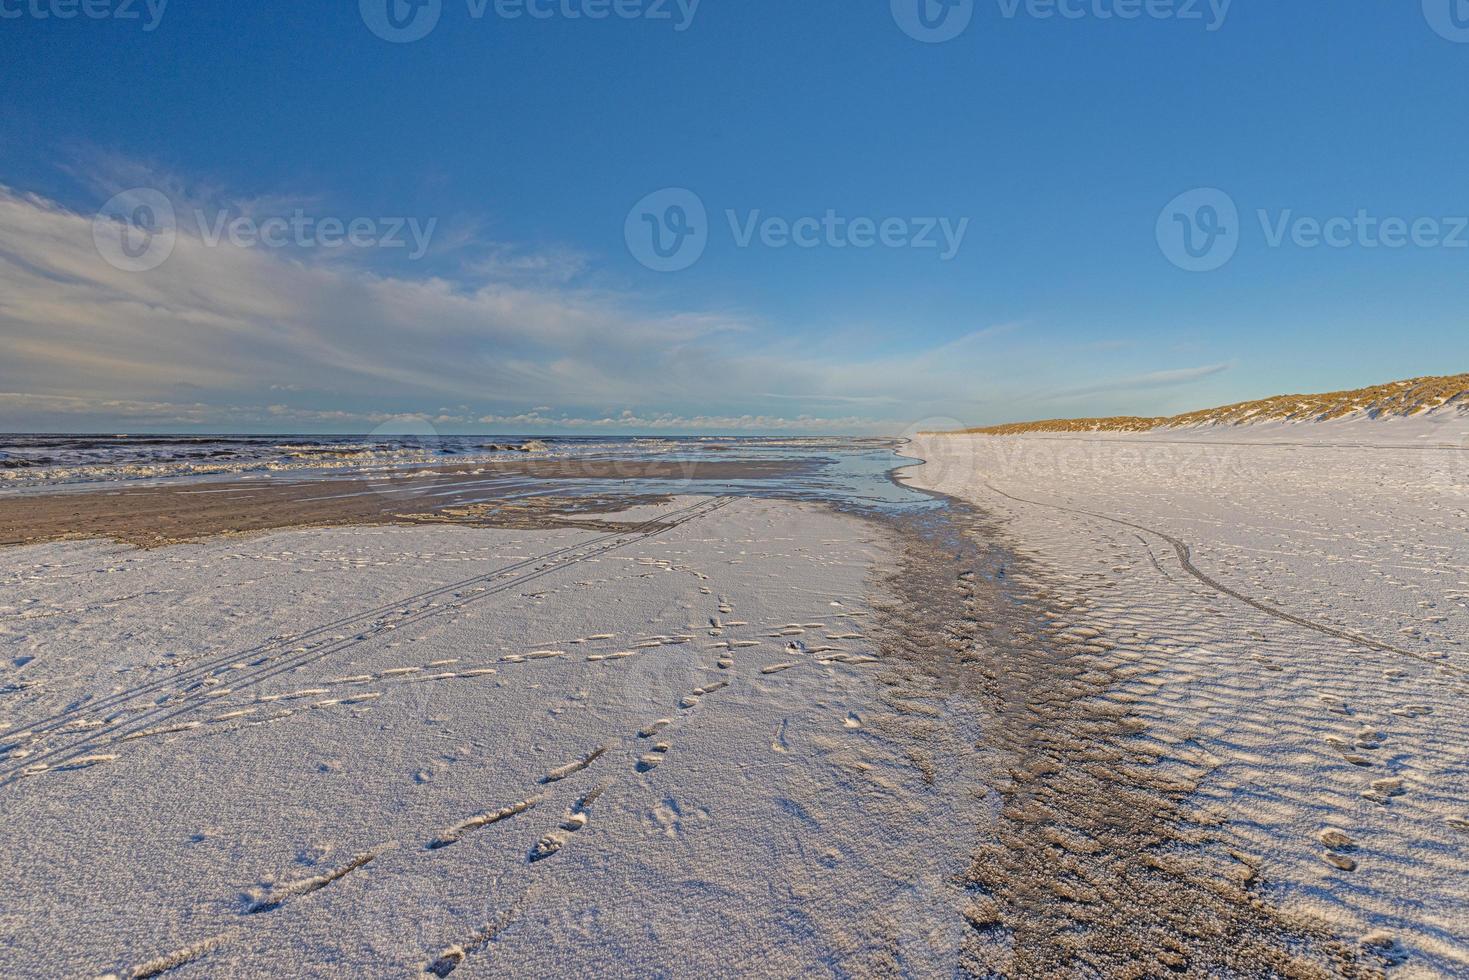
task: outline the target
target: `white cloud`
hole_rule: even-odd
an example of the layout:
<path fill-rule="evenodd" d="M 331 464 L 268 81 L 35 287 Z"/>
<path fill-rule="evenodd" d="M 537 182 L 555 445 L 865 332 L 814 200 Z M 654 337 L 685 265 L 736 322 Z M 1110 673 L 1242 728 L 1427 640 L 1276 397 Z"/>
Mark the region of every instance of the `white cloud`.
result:
<path fill-rule="evenodd" d="M 287 251 L 213 244 L 182 222 L 171 258 L 148 273 L 123 272 L 104 261 L 94 245 L 92 216 L 0 185 L 0 393 L 0 428 L 168 426 L 235 428 L 292 424 L 357 429 L 409 414 L 453 427 L 537 426 L 567 430 L 899 432 L 915 419 L 938 416 L 972 419 L 982 404 L 1016 415 L 1039 393 L 1011 394 L 1013 370 L 996 348 L 1025 338 L 1020 325 L 989 326 L 930 349 L 859 352 L 838 338 L 785 334 L 746 316 L 712 311 L 659 311 L 633 295 L 578 285 L 590 259 L 565 249 L 538 255 L 497 242 L 474 249 L 468 235 L 452 243 L 464 260 L 452 276 L 439 264 L 401 263 L 392 275 L 299 249 Z M 191 192 L 176 178 L 152 180 L 183 207 L 205 201 L 243 213 L 270 213 L 288 199 L 232 200 L 218 191 Z M 1115 385 L 1179 384 L 1217 367 L 1135 378 Z M 148 182 L 148 171 L 124 166 L 101 189 Z"/>

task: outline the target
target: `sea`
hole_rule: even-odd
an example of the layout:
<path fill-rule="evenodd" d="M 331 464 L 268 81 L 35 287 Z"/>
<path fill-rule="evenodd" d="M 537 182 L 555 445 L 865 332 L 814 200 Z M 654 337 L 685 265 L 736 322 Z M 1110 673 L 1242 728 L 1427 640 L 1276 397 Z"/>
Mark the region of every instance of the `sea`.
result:
<path fill-rule="evenodd" d="M 897 453 L 902 440 L 852 437 L 578 436 L 442 436 L 119 434 L 0 434 L 0 493 L 83 491 L 152 484 L 326 480 L 342 477 L 391 477 L 394 472 L 532 458 L 573 458 L 628 461 L 771 461 L 791 463 L 782 476 L 745 479 L 682 481 L 626 478 L 555 481 L 557 485 L 588 493 L 692 493 L 818 499 L 861 510 L 892 511 L 921 510 L 935 506 L 935 499 L 893 479 L 896 471 L 915 462 Z"/>

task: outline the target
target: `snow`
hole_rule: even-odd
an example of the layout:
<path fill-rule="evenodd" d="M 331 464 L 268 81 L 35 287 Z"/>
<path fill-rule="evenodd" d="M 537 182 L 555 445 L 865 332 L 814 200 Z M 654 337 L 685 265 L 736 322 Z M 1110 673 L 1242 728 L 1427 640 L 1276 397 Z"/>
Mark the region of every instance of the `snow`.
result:
<path fill-rule="evenodd" d="M 1208 769 L 1193 805 L 1218 817 L 1240 852 L 1258 857 L 1270 900 L 1323 921 L 1344 935 L 1391 941 L 1400 976 L 1449 976 L 1469 973 L 1469 767 L 1463 750 L 1469 715 L 1469 434 L 1462 416 L 1454 427 L 1417 420 L 1309 426 L 1264 425 L 1124 436 L 926 436 L 903 451 L 927 463 L 903 471 L 904 481 L 972 502 L 997 519 L 1007 546 L 1087 610 L 1088 626 L 1107 639 L 1113 663 L 1127 666 L 1132 680 L 1108 696 L 1138 713 L 1169 758 Z"/>
<path fill-rule="evenodd" d="M 881 703 L 868 599 L 890 545 L 872 525 L 812 505 L 687 497 L 625 517 L 681 514 L 689 520 L 655 536 L 409 526 L 304 530 L 140 552 L 104 542 L 61 543 L 0 551 L 0 825 L 8 845 L 0 853 L 0 974 L 183 977 L 397 975 L 518 976 L 856 973 L 952 974 L 962 926 L 953 883 L 974 834 L 965 772 L 932 786 L 910 763 Z"/>

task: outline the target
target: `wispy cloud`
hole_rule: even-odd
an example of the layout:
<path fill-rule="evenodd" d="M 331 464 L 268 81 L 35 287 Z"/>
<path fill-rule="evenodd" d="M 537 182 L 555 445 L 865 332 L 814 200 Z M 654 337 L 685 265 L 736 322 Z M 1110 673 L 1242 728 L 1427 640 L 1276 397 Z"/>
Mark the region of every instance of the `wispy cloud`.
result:
<path fill-rule="evenodd" d="M 866 352 L 721 310 L 664 309 L 647 297 L 607 288 L 591 257 L 569 249 L 536 250 L 478 238 L 472 222 L 460 222 L 449 235 L 453 262 L 399 263 L 391 268 L 330 258 L 322 249 L 269 249 L 216 241 L 182 221 L 171 257 L 150 272 L 126 272 L 105 262 L 93 241 L 93 216 L 0 185 L 0 393 L 0 428 L 170 426 L 224 428 L 311 426 L 362 430 L 402 416 L 468 429 L 900 432 L 918 418 L 955 417 L 967 424 L 983 406 L 999 402 L 1012 412 L 1039 396 L 1034 390 L 1017 393 L 998 346 L 1027 342 L 1033 328 L 1017 322 L 981 327 L 934 346 Z M 180 206 L 225 207 L 238 214 L 265 214 L 309 201 L 288 196 L 240 198 L 113 158 L 89 184 L 105 195 L 130 184 L 157 187 Z M 1056 397 L 1183 384 L 1225 369 L 1217 365 L 1133 377 L 1065 391 Z"/>
<path fill-rule="evenodd" d="M 1120 378 L 1079 387 L 1066 388 L 1056 392 L 1054 398 L 1072 398 L 1112 392 L 1122 392 L 1175 387 L 1190 384 L 1220 374 L 1230 369 L 1232 365 L 1227 362 L 1197 367 L 1160 371 Z"/>

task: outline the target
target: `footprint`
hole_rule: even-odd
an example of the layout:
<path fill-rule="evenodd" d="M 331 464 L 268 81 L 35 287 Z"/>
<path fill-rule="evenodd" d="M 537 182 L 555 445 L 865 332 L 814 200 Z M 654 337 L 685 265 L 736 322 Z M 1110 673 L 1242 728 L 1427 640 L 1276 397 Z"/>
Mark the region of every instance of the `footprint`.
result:
<path fill-rule="evenodd" d="M 640 772 L 648 772 L 660 765 L 671 747 L 668 742 L 661 742 L 654 745 L 650 751 L 639 758 L 636 768 Z"/>
<path fill-rule="evenodd" d="M 599 758 L 609 750 L 609 744 L 603 744 L 582 758 L 553 770 L 541 778 L 540 783 L 545 784 L 559 781 L 577 773 L 589 767 Z"/>
<path fill-rule="evenodd" d="M 720 681 L 697 689 L 680 701 L 680 707 L 684 709 L 691 709 L 699 704 L 703 696 L 716 692 L 729 685 L 729 681 Z"/>
<path fill-rule="evenodd" d="M 225 932 L 155 958 L 123 972 L 122 976 L 135 980 L 157 977 L 194 961 L 223 945 L 233 938 L 238 930 L 230 929 Z M 106 976 L 117 977 L 117 973 Z"/>
<path fill-rule="evenodd" d="M 1382 958 L 1388 966 L 1398 966 L 1407 961 L 1408 956 L 1406 952 L 1391 934 L 1381 931 L 1377 931 L 1361 937 L 1359 943 L 1363 948 L 1376 954 Z"/>
<path fill-rule="evenodd" d="M 551 856 L 558 852 L 565 846 L 566 840 L 565 836 L 555 832 L 547 834 L 540 839 L 532 849 L 528 859 L 530 863 L 535 863 Z"/>
<path fill-rule="evenodd" d="M 528 811 L 546 798 L 541 794 L 498 810 L 478 815 L 461 822 L 442 832 L 432 841 L 428 842 L 427 849 L 434 850 L 449 846 L 460 841 L 466 833 L 504 820 Z"/>
<path fill-rule="evenodd" d="M 1356 747 L 1369 750 L 1381 748 L 1385 741 L 1387 735 L 1380 731 L 1369 728 L 1364 728 L 1357 734 L 1355 743 Z"/>
<path fill-rule="evenodd" d="M 511 919 L 511 914 L 507 913 L 497 920 L 486 924 L 467 939 L 443 950 L 436 959 L 424 968 L 424 972 L 440 978 L 448 977 L 472 954 L 479 951 L 491 943 Z"/>
<path fill-rule="evenodd" d="M 199 727 L 203 723 L 196 721 L 144 730 L 127 734 L 119 737 L 117 741 L 129 741 L 186 731 Z"/>
<path fill-rule="evenodd" d="M 1374 780 L 1369 790 L 1364 791 L 1361 795 L 1365 798 L 1375 803 L 1386 804 L 1390 798 L 1406 794 L 1405 779 L 1393 777 Z"/>
<path fill-rule="evenodd" d="M 343 866 L 323 874 L 274 886 L 262 894 L 254 894 L 244 910 L 249 914 L 258 914 L 273 911 L 289 900 L 310 894 L 327 886 L 369 863 L 394 845 L 387 845 L 376 850 L 362 853 L 355 856 Z"/>

